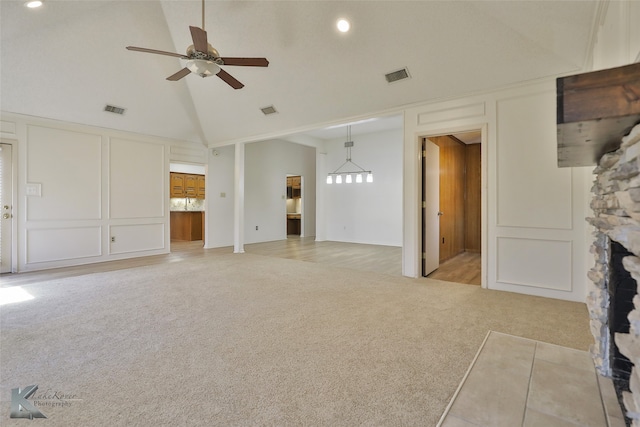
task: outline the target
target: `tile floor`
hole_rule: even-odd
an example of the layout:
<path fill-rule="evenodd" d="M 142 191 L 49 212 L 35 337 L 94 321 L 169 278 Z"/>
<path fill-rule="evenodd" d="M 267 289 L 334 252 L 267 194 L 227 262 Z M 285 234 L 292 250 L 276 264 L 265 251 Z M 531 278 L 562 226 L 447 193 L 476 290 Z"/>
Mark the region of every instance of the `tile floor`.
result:
<path fill-rule="evenodd" d="M 623 416 L 617 401 L 611 380 L 598 375 L 588 352 L 563 347 L 495 332 L 490 332 L 438 425 L 442 427 L 516 427 L 625 427 Z"/>

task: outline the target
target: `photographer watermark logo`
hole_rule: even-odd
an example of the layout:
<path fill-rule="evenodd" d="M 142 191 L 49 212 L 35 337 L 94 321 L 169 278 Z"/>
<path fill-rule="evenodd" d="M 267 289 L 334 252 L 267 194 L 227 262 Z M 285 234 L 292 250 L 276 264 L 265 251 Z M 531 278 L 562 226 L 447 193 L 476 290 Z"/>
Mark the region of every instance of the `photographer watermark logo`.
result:
<path fill-rule="evenodd" d="M 23 389 L 17 388 L 12 389 L 11 409 L 10 418 L 26 418 L 30 419 L 39 418 L 47 418 L 42 412 L 27 399 L 33 395 L 39 387 L 36 385 L 29 385 Z"/>

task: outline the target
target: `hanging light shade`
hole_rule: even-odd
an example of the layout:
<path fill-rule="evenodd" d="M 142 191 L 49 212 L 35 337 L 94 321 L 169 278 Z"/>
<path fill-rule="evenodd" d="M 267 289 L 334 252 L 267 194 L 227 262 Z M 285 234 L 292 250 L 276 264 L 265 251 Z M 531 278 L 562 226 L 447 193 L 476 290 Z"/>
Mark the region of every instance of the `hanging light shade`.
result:
<path fill-rule="evenodd" d="M 353 162 L 351 158 L 351 149 L 354 145 L 351 139 L 351 128 L 350 124 L 347 128 L 347 140 L 344 144 L 347 151 L 346 161 L 339 167 L 335 171 L 328 173 L 327 184 L 332 184 L 332 177 L 335 177 L 336 184 L 342 183 L 342 174 L 346 175 L 345 181 L 347 184 L 353 182 L 353 175 L 356 175 L 356 183 L 363 183 L 362 173 L 367 175 L 366 182 L 370 183 L 373 182 L 372 171 L 366 170 Z M 343 170 L 347 165 L 352 165 L 350 166 L 356 170 Z"/>
<path fill-rule="evenodd" d="M 221 70 L 219 66 L 214 62 L 209 60 L 199 59 L 191 59 L 187 61 L 186 66 L 191 72 L 200 76 L 204 78 L 210 76 L 217 74 Z"/>

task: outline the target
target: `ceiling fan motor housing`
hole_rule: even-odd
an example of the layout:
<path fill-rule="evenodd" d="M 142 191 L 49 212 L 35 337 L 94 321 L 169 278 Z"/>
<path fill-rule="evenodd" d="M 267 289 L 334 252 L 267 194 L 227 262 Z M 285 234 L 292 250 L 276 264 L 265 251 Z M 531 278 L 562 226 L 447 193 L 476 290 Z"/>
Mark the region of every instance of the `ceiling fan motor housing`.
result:
<path fill-rule="evenodd" d="M 195 49 L 194 45 L 190 45 L 187 49 L 186 54 L 189 58 L 194 59 L 198 59 L 212 61 L 222 66 L 224 62 L 223 62 L 218 51 L 214 48 L 213 48 L 211 44 L 208 44 L 208 52 L 206 53 L 198 51 Z"/>

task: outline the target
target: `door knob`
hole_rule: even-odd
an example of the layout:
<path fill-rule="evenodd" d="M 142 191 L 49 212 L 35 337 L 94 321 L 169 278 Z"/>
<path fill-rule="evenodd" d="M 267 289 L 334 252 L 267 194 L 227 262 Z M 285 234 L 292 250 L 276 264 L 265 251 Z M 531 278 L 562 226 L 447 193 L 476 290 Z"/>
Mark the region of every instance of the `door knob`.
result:
<path fill-rule="evenodd" d="M 11 218 L 11 215 L 8 213 L 6 213 L 2 215 L 3 220 L 4 219 L 8 219 Z"/>
<path fill-rule="evenodd" d="M 444 213 L 439 211 L 437 214 L 438 216 L 442 216 L 443 214 Z"/>

